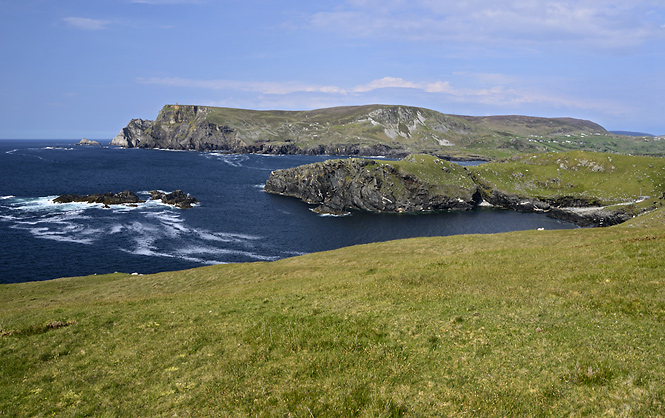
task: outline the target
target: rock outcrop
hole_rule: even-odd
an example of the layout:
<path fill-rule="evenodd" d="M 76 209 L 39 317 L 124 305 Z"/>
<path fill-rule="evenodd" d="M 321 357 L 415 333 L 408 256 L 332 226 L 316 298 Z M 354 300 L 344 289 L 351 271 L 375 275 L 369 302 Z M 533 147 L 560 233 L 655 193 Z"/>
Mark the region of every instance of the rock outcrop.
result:
<path fill-rule="evenodd" d="M 632 215 L 620 210 L 610 210 L 595 203 L 578 198 L 570 197 L 551 200 L 540 200 L 533 197 L 508 194 L 495 189 L 488 192 L 482 193 L 483 200 L 493 206 L 527 213 L 540 212 L 551 218 L 572 222 L 580 226 L 593 226 L 597 227 L 617 225 L 631 219 Z"/>
<path fill-rule="evenodd" d="M 119 134 L 114 137 L 110 144 L 127 148 L 139 147 L 147 141 L 149 141 L 150 137 L 147 131 L 153 126 L 153 121 L 140 119 L 132 119 L 125 128 L 122 129 Z"/>
<path fill-rule="evenodd" d="M 161 200 L 163 203 L 173 205 L 182 209 L 191 208 L 195 204 L 199 202 L 196 198 L 180 190 L 175 191 L 170 193 L 166 193 L 159 191 L 155 190 L 150 192 L 152 200 Z"/>
<path fill-rule="evenodd" d="M 101 145 L 98 141 L 86 139 L 87 138 L 83 138 L 76 144 L 79 145 L 84 145 L 97 146 L 101 146 Z"/>
<path fill-rule="evenodd" d="M 106 205 L 131 204 L 143 203 L 145 201 L 139 198 L 134 192 L 127 190 L 119 193 L 112 193 L 112 192 L 97 194 L 86 195 L 66 194 L 59 196 L 52 201 L 55 203 L 70 203 L 74 202 L 85 203 L 98 203 Z"/>
<path fill-rule="evenodd" d="M 363 159 L 352 158 L 344 160 L 330 160 L 289 169 L 273 171 L 266 183 L 265 190 L 270 193 L 297 197 L 308 203 L 318 205 L 314 210 L 319 213 L 340 215 L 352 210 L 363 210 L 377 212 L 414 212 L 471 209 L 481 200 L 477 188 L 469 176 L 462 167 L 437 159 L 440 171 L 431 174 L 437 178 L 436 184 L 413 174 L 399 165 Z M 418 165 L 417 161 L 410 164 Z"/>
<path fill-rule="evenodd" d="M 111 205 L 134 205 L 147 202 L 141 199 L 132 191 L 127 190 L 119 193 L 113 193 L 111 192 L 87 195 L 67 194 L 61 195 L 54 199 L 53 202 L 62 204 L 67 203 L 95 203 L 102 204 L 107 207 Z M 149 192 L 153 200 L 161 200 L 163 203 L 175 206 L 182 209 L 186 209 L 199 202 L 196 198 L 180 190 L 169 193 L 158 191 L 153 191 Z"/>

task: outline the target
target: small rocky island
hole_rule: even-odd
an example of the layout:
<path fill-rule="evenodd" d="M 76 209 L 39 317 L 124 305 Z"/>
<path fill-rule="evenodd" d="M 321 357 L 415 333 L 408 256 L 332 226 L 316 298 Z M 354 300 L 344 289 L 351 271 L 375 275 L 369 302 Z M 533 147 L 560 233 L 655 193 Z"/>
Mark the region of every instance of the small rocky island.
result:
<path fill-rule="evenodd" d="M 76 203 L 102 204 L 106 207 L 113 205 L 134 205 L 147 202 L 139 197 L 132 191 L 126 190 L 118 193 L 107 192 L 88 195 L 66 194 L 59 196 L 52 201 L 55 203 L 69 203 L 78 202 Z M 161 200 L 163 203 L 175 206 L 182 209 L 190 208 L 199 201 L 196 198 L 180 190 L 169 193 L 154 190 L 150 192 L 152 200 Z"/>
<path fill-rule="evenodd" d="M 98 141 L 86 139 L 87 138 L 83 138 L 75 145 L 82 145 L 97 146 L 101 146 L 101 145 Z"/>

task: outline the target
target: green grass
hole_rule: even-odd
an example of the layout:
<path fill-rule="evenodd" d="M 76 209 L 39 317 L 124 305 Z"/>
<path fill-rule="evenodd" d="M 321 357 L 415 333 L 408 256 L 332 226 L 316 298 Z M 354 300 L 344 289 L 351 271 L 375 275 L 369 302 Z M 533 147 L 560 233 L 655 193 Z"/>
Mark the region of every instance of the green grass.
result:
<path fill-rule="evenodd" d="M 653 157 L 639 157 L 610 154 L 575 151 L 571 152 L 524 155 L 516 156 L 500 162 L 485 164 L 469 168 L 481 182 L 493 188 L 520 195 L 532 196 L 541 199 L 555 199 L 567 196 L 576 196 L 603 204 L 613 204 L 633 201 L 642 196 L 651 196 L 649 203 L 662 197 L 665 190 L 665 159 Z"/>
<path fill-rule="evenodd" d="M 117 274 L 0 286 L 0 416 L 349 416 L 372 417 L 468 416 L 487 417 L 522 416 L 665 416 L 665 258 L 665 229 L 662 209 L 618 227 L 414 239 L 358 246 L 267 263 L 224 265 L 144 276 Z"/>

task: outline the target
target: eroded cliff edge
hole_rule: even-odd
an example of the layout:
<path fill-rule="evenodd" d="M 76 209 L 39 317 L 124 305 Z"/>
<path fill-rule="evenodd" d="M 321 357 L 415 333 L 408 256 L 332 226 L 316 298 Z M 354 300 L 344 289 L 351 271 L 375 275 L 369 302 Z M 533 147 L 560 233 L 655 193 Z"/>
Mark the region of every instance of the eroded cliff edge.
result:
<path fill-rule="evenodd" d="M 551 217 L 568 221 L 584 226 L 611 226 L 625 221 L 640 213 L 659 207 L 663 204 L 665 177 L 665 163 L 660 159 L 644 157 L 612 156 L 598 153 L 579 153 L 527 156 L 481 166 L 468 168 L 427 155 L 412 155 L 400 161 L 372 160 L 354 158 L 321 162 L 272 172 L 265 185 L 266 192 L 296 197 L 316 206 L 314 210 L 319 213 L 340 215 L 353 210 L 364 210 L 376 212 L 421 212 L 451 210 L 469 210 L 482 204 L 525 212 L 543 212 Z M 643 179 L 651 179 L 651 185 L 647 184 Z"/>

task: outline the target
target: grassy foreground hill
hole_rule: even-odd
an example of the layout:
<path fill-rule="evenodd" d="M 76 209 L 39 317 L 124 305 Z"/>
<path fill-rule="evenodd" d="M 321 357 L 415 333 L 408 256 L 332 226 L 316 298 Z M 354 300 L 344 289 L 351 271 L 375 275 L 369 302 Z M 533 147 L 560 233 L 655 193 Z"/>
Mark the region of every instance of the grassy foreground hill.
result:
<path fill-rule="evenodd" d="M 665 210 L 660 209 L 616 227 L 413 239 L 358 246 L 271 262 L 224 265 L 143 276 L 115 274 L 0 286 L 0 416 L 123 416 L 382 417 L 465 416 L 488 417 L 523 416 L 608 416 L 650 417 L 665 416 Z"/>

